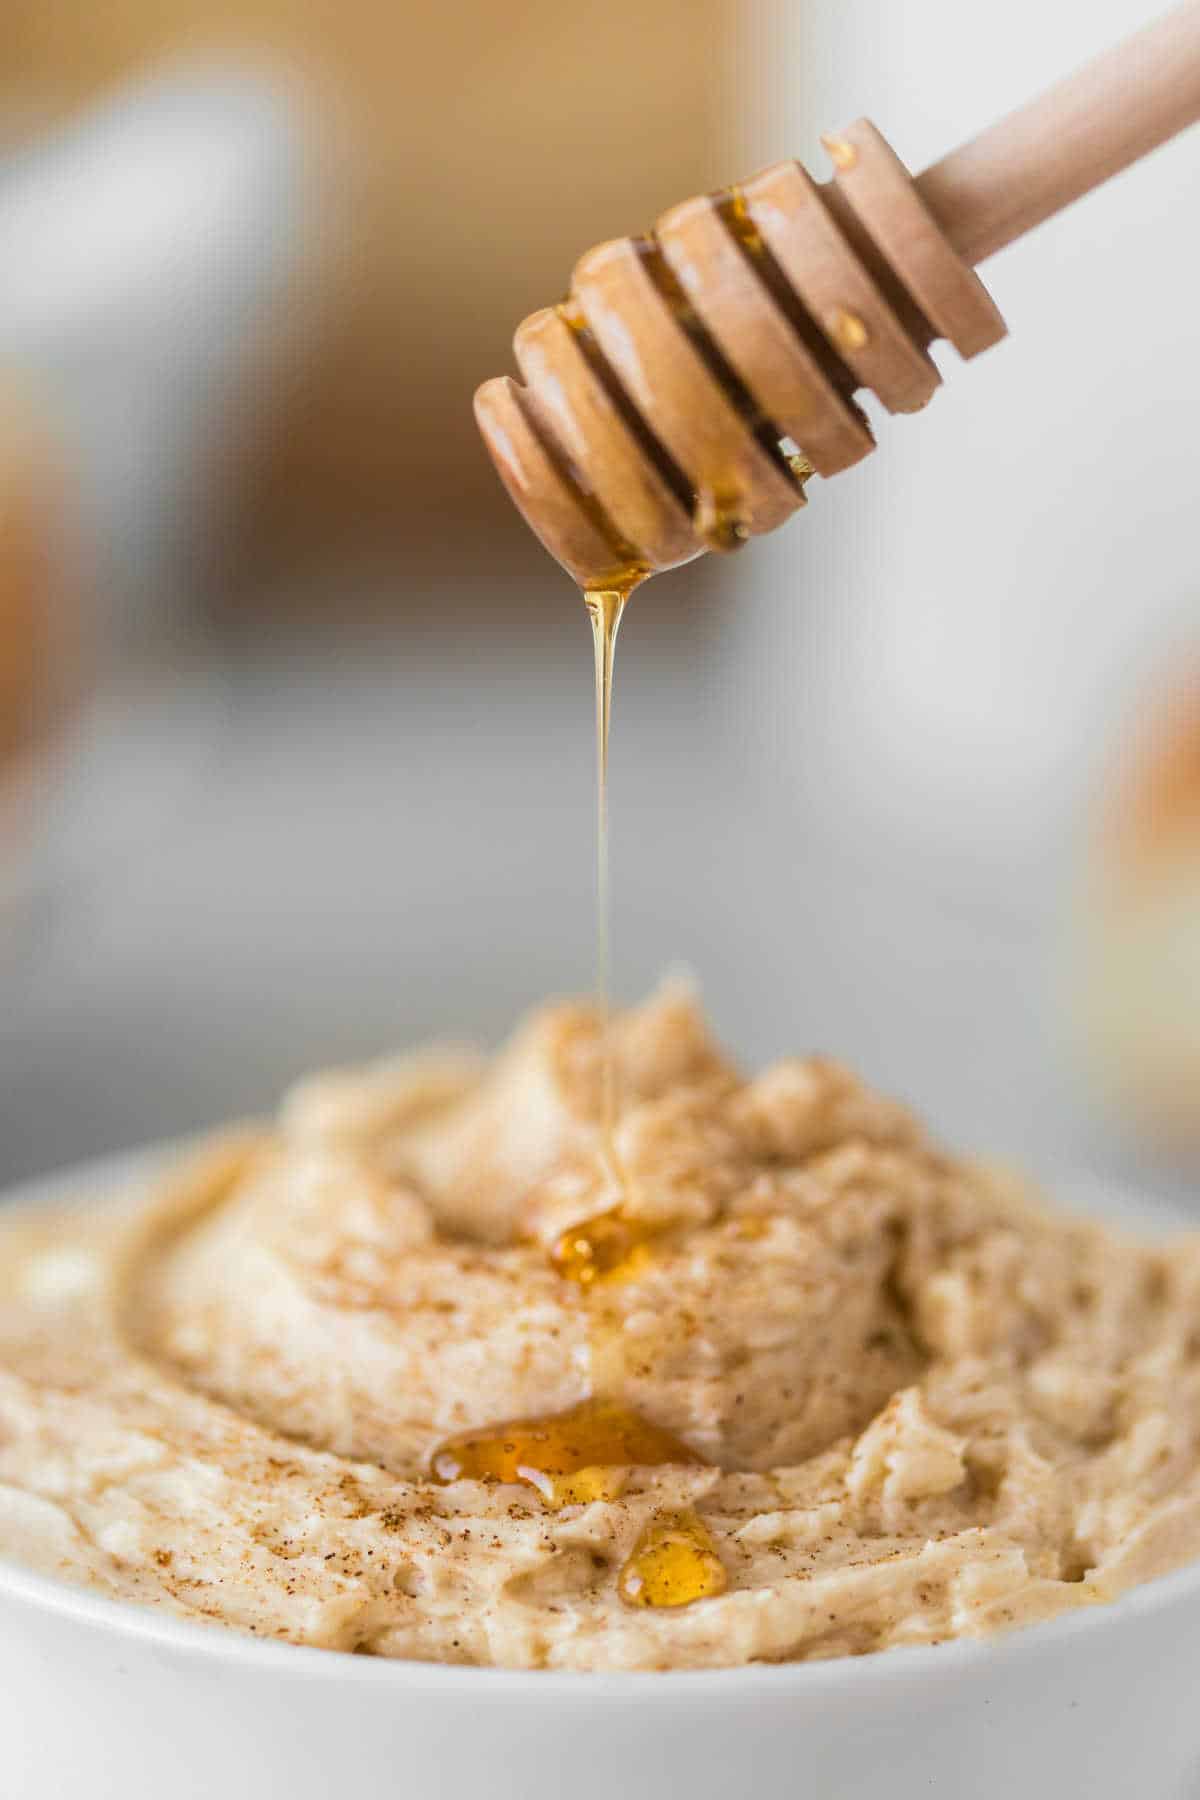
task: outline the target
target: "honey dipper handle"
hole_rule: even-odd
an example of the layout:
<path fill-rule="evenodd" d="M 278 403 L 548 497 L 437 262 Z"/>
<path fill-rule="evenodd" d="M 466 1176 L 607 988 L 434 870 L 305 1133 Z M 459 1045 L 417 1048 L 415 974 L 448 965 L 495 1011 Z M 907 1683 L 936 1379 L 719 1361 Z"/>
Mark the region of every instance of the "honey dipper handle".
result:
<path fill-rule="evenodd" d="M 963 260 L 975 266 L 1200 118 L 1200 0 L 1188 0 L 952 152 L 917 178 L 916 184 L 926 204 Z"/>

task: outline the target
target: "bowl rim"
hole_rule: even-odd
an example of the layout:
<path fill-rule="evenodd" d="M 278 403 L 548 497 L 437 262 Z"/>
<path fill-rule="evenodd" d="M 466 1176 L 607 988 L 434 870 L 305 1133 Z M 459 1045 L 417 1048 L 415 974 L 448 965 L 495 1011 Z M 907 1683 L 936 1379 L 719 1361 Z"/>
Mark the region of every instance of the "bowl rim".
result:
<path fill-rule="evenodd" d="M 652 1701 L 655 1695 L 744 1697 L 793 1690 L 796 1698 L 836 1691 L 857 1693 L 905 1682 L 967 1677 L 1040 1652 L 1054 1653 L 1073 1643 L 1200 1598 L 1200 1558 L 1128 1589 L 1111 1601 L 1095 1603 L 986 1638 L 961 1638 L 834 1659 L 681 1670 L 535 1670 L 358 1656 L 348 1652 L 263 1638 L 232 1627 L 179 1618 L 134 1601 L 120 1601 L 0 1558 L 0 1607 L 8 1600 L 101 1632 L 115 1642 L 131 1641 L 264 1674 L 393 1687 L 420 1692 L 505 1699 L 587 1695 L 616 1701 Z M 0 1212 L 52 1203 L 85 1205 L 125 1186 L 153 1179 L 167 1163 L 210 1134 L 200 1134 L 78 1164 L 0 1192 Z M 1142 1195 L 1135 1202 L 1128 1186 L 1086 1173 L 1063 1179 L 1066 1194 L 1103 1194 L 1118 1219 L 1136 1217 L 1153 1230 L 1186 1221 L 1180 1211 Z"/>

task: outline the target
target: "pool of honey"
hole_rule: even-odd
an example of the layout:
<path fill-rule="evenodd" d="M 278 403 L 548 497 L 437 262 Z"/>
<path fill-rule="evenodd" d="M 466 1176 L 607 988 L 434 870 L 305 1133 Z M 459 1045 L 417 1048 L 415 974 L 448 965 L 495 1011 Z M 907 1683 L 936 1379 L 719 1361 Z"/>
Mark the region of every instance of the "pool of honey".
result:
<path fill-rule="evenodd" d="M 562 1413 L 510 1421 L 465 1432 L 444 1442 L 431 1458 L 432 1477 L 442 1484 L 461 1479 L 522 1483 L 536 1489 L 546 1503 L 555 1507 L 617 1497 L 622 1471 L 630 1466 L 697 1465 L 703 1461 L 678 1438 L 616 1402 L 592 1398 Z"/>

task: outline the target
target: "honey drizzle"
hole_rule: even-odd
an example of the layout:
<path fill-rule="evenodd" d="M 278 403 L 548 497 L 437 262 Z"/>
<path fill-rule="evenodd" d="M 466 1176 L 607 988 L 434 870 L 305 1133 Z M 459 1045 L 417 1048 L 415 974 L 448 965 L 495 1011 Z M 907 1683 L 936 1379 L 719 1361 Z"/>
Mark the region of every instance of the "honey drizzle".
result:
<path fill-rule="evenodd" d="M 441 1486 L 465 1479 L 494 1483 L 516 1483 L 532 1487 L 550 1509 L 615 1501 L 621 1493 L 630 1467 L 703 1466 L 703 1460 L 676 1436 L 616 1402 L 590 1399 L 564 1412 L 466 1431 L 444 1442 L 430 1458 L 430 1477 Z M 629 1606 L 674 1609 L 726 1591 L 728 1575 L 708 1528 L 693 1510 L 658 1511 L 647 1521 L 618 1577 L 618 1595 Z"/>
<path fill-rule="evenodd" d="M 618 1105 L 618 1075 L 612 1037 L 611 998 L 611 923 L 608 778 L 613 679 L 617 633 L 628 597 L 644 576 L 642 570 L 631 570 L 624 579 L 610 586 L 586 591 L 584 597 L 593 632 L 595 684 L 596 777 L 596 984 L 601 1040 L 601 1150 L 607 1172 L 618 1191 L 625 1185 L 614 1143 Z"/>
<path fill-rule="evenodd" d="M 537 1418 L 518 1419 L 461 1433 L 442 1444 L 434 1453 L 429 1467 L 433 1481 L 444 1485 L 460 1479 L 524 1484 L 533 1487 L 550 1507 L 616 1499 L 620 1492 L 624 1470 L 630 1466 L 699 1465 L 702 1460 L 675 1436 L 614 1401 L 589 1399 L 566 1411 Z"/>
<path fill-rule="evenodd" d="M 430 1478 L 442 1486 L 464 1479 L 531 1486 L 549 1508 L 619 1499 L 629 1467 L 703 1466 L 703 1460 L 676 1436 L 601 1392 L 562 1413 L 510 1421 L 462 1432 L 437 1447 L 430 1460 Z M 611 1012 L 608 770 L 615 643 L 626 601 L 646 571 L 632 569 L 625 580 L 584 592 L 594 643 L 597 771 L 596 972 L 601 1061 L 601 1153 L 615 1186 L 623 1195 L 625 1182 L 615 1145 L 619 1095 Z M 729 1579 L 709 1532 L 693 1511 L 657 1512 L 645 1526 L 618 1578 L 618 1592 L 623 1602 L 636 1607 L 679 1607 L 724 1591 Z M 561 1275 L 585 1288 L 634 1273 L 659 1227 L 630 1216 L 622 1201 L 563 1232 L 550 1251 L 551 1262 Z"/>
<path fill-rule="evenodd" d="M 562 1277 L 587 1289 L 605 1281 L 626 1279 L 638 1272 L 648 1259 L 648 1245 L 661 1229 L 658 1225 L 631 1216 L 622 1203 L 580 1221 L 563 1231 L 550 1250 L 550 1263 Z"/>
<path fill-rule="evenodd" d="M 628 1468 L 705 1464 L 681 1439 L 602 1393 L 558 1414 L 518 1419 L 465 1431 L 444 1441 L 430 1456 L 429 1477 L 441 1486 L 462 1480 L 526 1484 L 552 1509 L 619 1498 Z M 615 1144 L 620 1085 L 612 1031 L 610 866 L 608 818 L 608 772 L 616 637 L 628 597 L 650 571 L 634 564 L 607 585 L 584 591 L 584 599 L 593 632 L 597 787 L 596 818 L 596 980 L 601 1056 L 600 1137 L 602 1160 L 616 1190 L 624 1196 L 626 1184 Z M 645 1526 L 618 1580 L 619 1597 L 633 1607 L 677 1607 L 724 1591 L 729 1579 L 708 1529 L 692 1510 L 656 1512 Z M 635 1273 L 660 1226 L 631 1217 L 622 1201 L 564 1231 L 551 1249 L 550 1260 L 561 1275 L 585 1288 Z M 709 525 L 715 548 L 734 549 L 746 534 L 730 501 L 712 495 Z M 800 482 L 812 471 L 799 453 L 788 459 L 791 474 Z"/>

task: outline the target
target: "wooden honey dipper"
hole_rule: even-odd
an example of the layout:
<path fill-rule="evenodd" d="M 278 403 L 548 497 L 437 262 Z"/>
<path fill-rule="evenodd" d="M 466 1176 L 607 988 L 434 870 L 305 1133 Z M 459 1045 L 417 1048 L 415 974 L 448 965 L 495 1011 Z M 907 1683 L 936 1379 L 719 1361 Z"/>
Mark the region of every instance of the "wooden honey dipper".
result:
<path fill-rule="evenodd" d="M 860 461 L 875 445 L 854 391 L 870 387 L 888 412 L 916 412 L 941 382 L 927 346 L 943 337 L 966 359 L 1000 341 L 1007 328 L 974 267 L 1200 118 L 1200 0 L 1189 0 L 913 178 L 873 126 L 864 120 L 822 140 L 834 166 L 833 180 L 818 186 L 795 161 L 775 165 L 738 188 L 691 199 L 663 214 L 651 237 L 617 239 L 589 251 L 576 266 L 568 300 L 525 319 L 513 342 L 524 386 L 505 376 L 484 382 L 474 399 L 478 423 L 504 483 L 538 538 L 585 590 L 628 589 L 646 575 L 772 530 L 804 503 L 808 475 L 832 476 Z"/>

